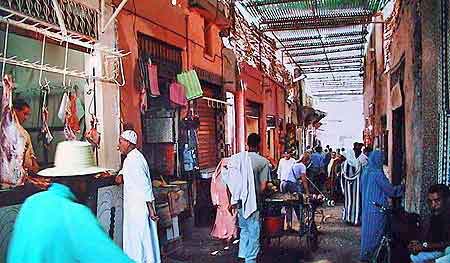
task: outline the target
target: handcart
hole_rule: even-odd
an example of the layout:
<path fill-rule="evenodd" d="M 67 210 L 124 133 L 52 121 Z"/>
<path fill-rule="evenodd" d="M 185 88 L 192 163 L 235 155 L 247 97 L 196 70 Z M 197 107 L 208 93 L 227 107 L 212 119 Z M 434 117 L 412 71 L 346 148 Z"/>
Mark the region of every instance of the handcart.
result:
<path fill-rule="evenodd" d="M 278 237 L 279 238 L 286 235 L 292 235 L 292 231 L 288 232 L 284 230 L 284 218 L 281 213 L 281 209 L 284 207 L 299 208 L 303 215 L 300 223 L 300 227 L 299 231 L 294 231 L 294 234 L 301 238 L 305 237 L 306 241 L 306 248 L 311 251 L 316 251 L 319 245 L 318 238 L 318 232 L 315 220 L 315 216 L 317 207 L 323 204 L 326 200 L 323 195 L 307 195 L 295 193 L 283 193 L 275 192 L 264 199 L 263 206 L 264 231 L 263 238 L 269 239 Z M 277 224 L 273 224 L 274 218 L 277 218 Z"/>

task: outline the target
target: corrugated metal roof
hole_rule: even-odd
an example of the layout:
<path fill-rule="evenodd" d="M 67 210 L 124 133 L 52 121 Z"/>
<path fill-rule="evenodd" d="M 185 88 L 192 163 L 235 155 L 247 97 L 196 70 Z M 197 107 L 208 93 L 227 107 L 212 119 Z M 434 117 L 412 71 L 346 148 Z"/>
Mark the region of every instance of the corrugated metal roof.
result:
<path fill-rule="evenodd" d="M 300 68 L 303 73 L 307 75 L 306 83 L 311 82 L 311 87 L 318 87 L 331 88 L 334 83 L 323 85 L 317 85 L 314 81 L 319 76 L 335 80 L 339 79 L 357 81 L 357 83 L 352 83 L 352 87 L 360 85 L 362 90 L 362 77 L 364 46 L 366 42 L 367 28 L 373 17 L 389 0 L 241 0 L 240 2 L 253 17 L 262 31 L 270 32 L 277 41 L 277 47 L 285 51 L 291 59 L 290 63 Z"/>

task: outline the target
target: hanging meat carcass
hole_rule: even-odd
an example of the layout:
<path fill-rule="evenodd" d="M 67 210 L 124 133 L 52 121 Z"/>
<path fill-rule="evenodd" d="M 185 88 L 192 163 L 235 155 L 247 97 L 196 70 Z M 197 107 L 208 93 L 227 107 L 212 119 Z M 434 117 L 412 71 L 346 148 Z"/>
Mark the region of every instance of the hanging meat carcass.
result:
<path fill-rule="evenodd" d="M 85 137 L 89 143 L 90 142 L 94 147 L 99 147 L 100 141 L 100 134 L 97 130 L 97 124 L 98 122 L 95 116 L 93 116 L 91 122 L 91 128 L 90 130 L 86 132 Z"/>
<path fill-rule="evenodd" d="M 80 128 L 79 121 L 77 115 L 77 97 L 75 93 L 71 93 L 68 95 L 68 99 L 67 104 L 65 109 L 64 128 L 64 133 L 67 140 L 76 140 L 76 136 L 75 134 L 80 132 Z"/>
<path fill-rule="evenodd" d="M 17 125 L 19 125 L 15 120 L 12 105 L 12 101 L 13 83 L 10 75 L 6 75 L 3 80 L 2 110 L 0 124 L 0 182 L 1 188 L 7 188 L 24 184 L 26 176 L 26 173 L 23 167 L 23 162 L 25 146 L 25 141 L 21 134 Z"/>
<path fill-rule="evenodd" d="M 69 97 L 69 105 L 68 103 L 69 110 L 67 118 L 68 118 L 68 122 L 70 127 L 75 133 L 79 133 L 81 131 L 79 121 L 77 114 L 77 95 L 75 92 L 71 92 L 70 96 Z"/>
<path fill-rule="evenodd" d="M 49 115 L 47 107 L 47 99 L 48 91 L 44 89 L 43 94 L 43 102 L 41 112 L 42 124 L 40 138 L 42 140 L 45 147 L 48 147 L 53 139 L 53 136 L 50 131 L 48 123 L 48 115 Z"/>

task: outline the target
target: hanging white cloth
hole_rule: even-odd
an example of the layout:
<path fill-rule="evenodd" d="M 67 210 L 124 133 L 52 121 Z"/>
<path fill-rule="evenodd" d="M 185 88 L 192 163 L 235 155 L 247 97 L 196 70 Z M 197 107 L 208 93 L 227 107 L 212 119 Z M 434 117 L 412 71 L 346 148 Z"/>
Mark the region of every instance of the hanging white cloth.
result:
<path fill-rule="evenodd" d="M 65 121 L 65 113 L 68 101 L 69 101 L 69 97 L 67 93 L 68 92 L 64 92 L 59 109 L 57 114 L 59 119 L 63 122 Z"/>
<path fill-rule="evenodd" d="M 160 252 L 157 230 L 157 226 L 156 222 L 150 219 L 148 209 L 146 203 L 154 201 L 154 196 L 152 190 L 152 184 L 148 164 L 141 152 L 136 149 L 132 149 L 128 154 L 124 161 L 122 170 L 118 173 L 123 175 L 124 185 L 124 213 L 123 236 L 123 248 L 126 254 L 135 261 L 139 263 L 161 263 Z"/>
<path fill-rule="evenodd" d="M 228 173 L 223 175 L 222 180 L 228 187 L 232 196 L 230 201 L 231 205 L 234 205 L 241 201 L 243 211 L 244 211 L 243 217 L 248 218 L 251 214 L 257 210 L 256 192 L 255 183 L 255 178 L 253 172 L 252 164 L 249 155 L 247 151 L 241 152 L 231 156 L 227 165 Z"/>

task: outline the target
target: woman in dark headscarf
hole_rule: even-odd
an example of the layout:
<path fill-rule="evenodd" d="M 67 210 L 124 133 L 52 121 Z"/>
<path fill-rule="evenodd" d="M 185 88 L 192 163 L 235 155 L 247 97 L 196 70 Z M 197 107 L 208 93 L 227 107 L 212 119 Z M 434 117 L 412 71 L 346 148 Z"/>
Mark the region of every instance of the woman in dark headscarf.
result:
<path fill-rule="evenodd" d="M 362 219 L 361 242 L 360 257 L 361 261 L 369 261 L 371 255 L 381 239 L 386 222 L 386 217 L 373 203 L 377 203 L 386 207 L 389 205 L 389 198 L 402 196 L 404 189 L 404 185 L 393 186 L 383 172 L 383 155 L 379 150 L 375 150 L 370 154 L 367 168 L 362 176 L 361 181 L 362 205 Z"/>

